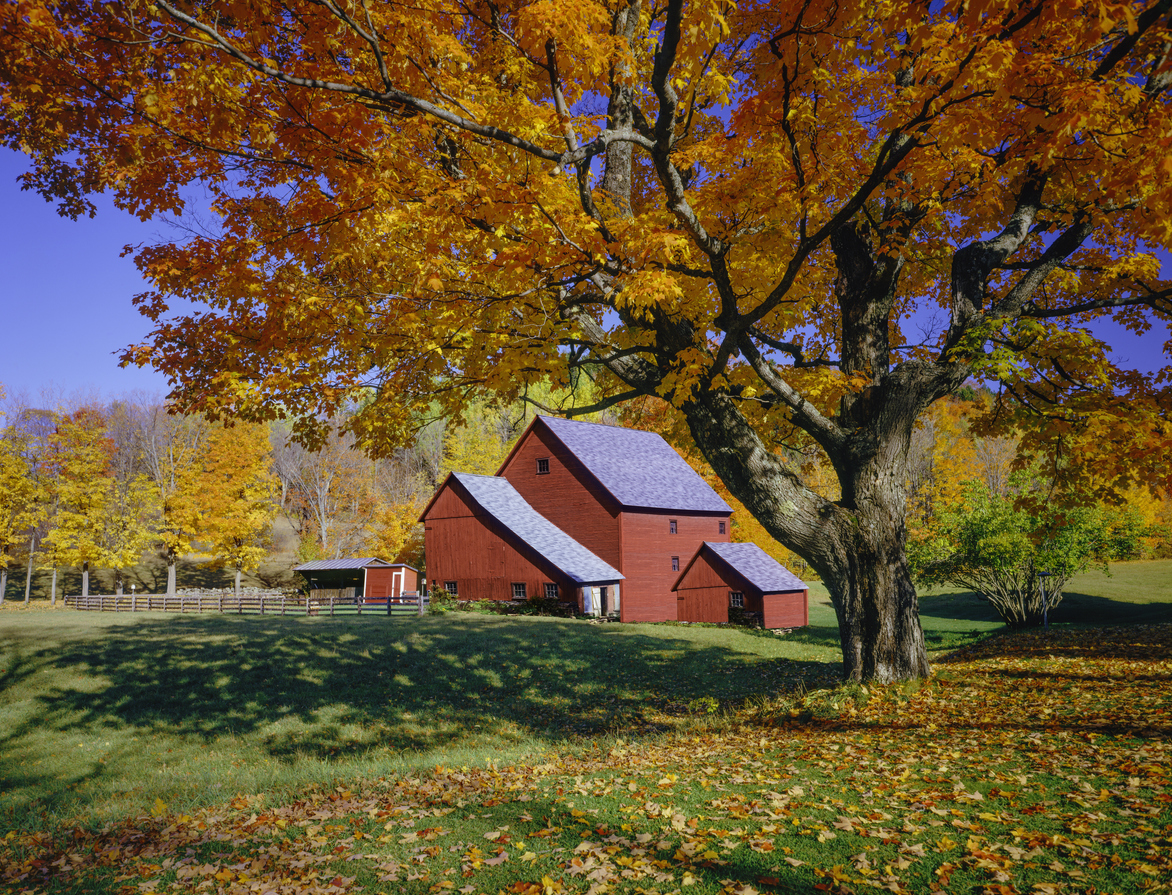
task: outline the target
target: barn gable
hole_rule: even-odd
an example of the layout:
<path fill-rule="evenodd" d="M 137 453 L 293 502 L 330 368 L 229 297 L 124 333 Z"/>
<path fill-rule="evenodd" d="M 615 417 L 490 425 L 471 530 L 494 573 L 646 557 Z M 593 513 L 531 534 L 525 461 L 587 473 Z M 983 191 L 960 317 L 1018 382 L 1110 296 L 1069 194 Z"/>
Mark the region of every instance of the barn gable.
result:
<path fill-rule="evenodd" d="M 539 427 L 552 434 L 595 480 L 604 492 L 622 508 L 710 513 L 728 515 L 732 509 L 658 433 L 555 417 L 537 416 L 502 465 L 497 475 L 504 476 L 518 452 Z"/>

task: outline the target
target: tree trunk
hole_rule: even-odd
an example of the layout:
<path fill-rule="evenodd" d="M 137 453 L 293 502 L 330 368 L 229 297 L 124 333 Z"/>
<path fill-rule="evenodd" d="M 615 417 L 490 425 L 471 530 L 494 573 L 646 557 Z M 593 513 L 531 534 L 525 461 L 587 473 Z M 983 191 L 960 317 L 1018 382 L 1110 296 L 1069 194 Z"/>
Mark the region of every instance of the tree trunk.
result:
<path fill-rule="evenodd" d="M 837 561 L 829 568 L 819 570 L 836 609 L 843 653 L 843 676 L 846 680 L 889 682 L 927 677 L 930 671 L 918 610 L 918 598 L 910 576 L 905 552 L 906 532 L 901 520 L 892 518 L 880 506 L 872 506 L 857 512 L 835 552 Z"/>
<path fill-rule="evenodd" d="M 24 602 L 27 606 L 30 600 L 31 588 L 31 580 L 33 567 L 36 539 L 34 534 L 30 541 L 30 546 L 29 550 L 28 563 L 26 571 L 26 584 L 24 598 Z"/>
<path fill-rule="evenodd" d="M 82 596 L 84 597 L 89 595 L 89 562 L 83 562 L 82 567 Z"/>
<path fill-rule="evenodd" d="M 167 554 L 167 574 L 166 595 L 173 596 L 176 594 L 177 580 L 176 570 L 177 566 L 177 559 L 173 550 L 169 550 Z"/>
<path fill-rule="evenodd" d="M 241 568 L 237 565 L 235 572 L 235 579 L 234 584 L 235 596 L 239 601 L 241 588 Z"/>
<path fill-rule="evenodd" d="M 124 581 L 121 570 L 115 570 L 115 595 L 123 595 Z"/>
<path fill-rule="evenodd" d="M 782 457 L 770 450 L 727 397 L 716 397 L 684 407 L 694 440 L 735 497 L 760 521 L 774 538 L 809 561 L 829 590 L 839 623 L 845 680 L 888 682 L 925 677 L 930 673 L 918 612 L 918 602 L 906 560 L 905 496 L 902 488 L 904 451 L 899 438 L 856 446 L 844 441 L 835 463 L 845 497 L 834 503 L 804 487 Z"/>
<path fill-rule="evenodd" d="M 5 598 L 8 575 L 8 569 L 6 567 L 0 570 L 0 606 L 2 606 Z"/>
<path fill-rule="evenodd" d="M 53 569 L 51 583 L 51 606 L 55 606 L 56 600 L 58 570 L 55 566 Z"/>

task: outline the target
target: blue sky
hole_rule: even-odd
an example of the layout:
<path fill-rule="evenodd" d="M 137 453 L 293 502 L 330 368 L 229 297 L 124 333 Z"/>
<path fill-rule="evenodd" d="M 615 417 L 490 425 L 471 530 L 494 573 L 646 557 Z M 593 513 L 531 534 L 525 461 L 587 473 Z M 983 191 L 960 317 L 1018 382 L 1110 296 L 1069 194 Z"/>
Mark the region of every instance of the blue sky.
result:
<path fill-rule="evenodd" d="M 46 390 L 58 400 L 73 394 L 108 399 L 139 391 L 162 398 L 168 390 L 166 378 L 151 369 L 119 368 L 117 357 L 123 348 L 146 337 L 152 324 L 132 306 L 132 297 L 147 288 L 130 257 L 120 257 L 124 246 L 155 242 L 163 232 L 162 225 L 141 221 L 117 209 L 105 197 L 96 197 L 97 217 L 74 222 L 57 216 L 54 207 L 34 193 L 20 191 L 15 179 L 28 168 L 24 157 L 16 152 L 0 149 L 0 259 L 4 272 L 0 284 L 0 305 L 6 338 L 0 344 L 0 381 L 10 395 L 26 394 L 34 402 Z M 1149 370 L 1165 365 L 1160 353 L 1168 331 L 1155 331 L 1139 338 L 1110 323 L 1095 328 L 1116 349 L 1115 354 Z"/>
<path fill-rule="evenodd" d="M 96 197 L 97 217 L 75 221 L 57 216 L 55 208 L 34 192 L 21 192 L 15 179 L 28 168 L 23 154 L 0 149 L 0 262 L 4 274 L 0 282 L 0 302 L 5 338 L 0 343 L 0 381 L 10 395 L 23 392 L 35 400 L 44 388 L 67 394 L 94 392 L 98 398 L 112 398 L 139 390 L 164 396 L 169 387 L 164 376 L 150 369 L 119 369 L 117 355 L 125 346 L 148 335 L 151 323 L 132 306 L 132 296 L 147 289 L 130 257 L 119 257 L 124 244 L 151 242 L 161 229 L 116 209 L 106 197 Z"/>

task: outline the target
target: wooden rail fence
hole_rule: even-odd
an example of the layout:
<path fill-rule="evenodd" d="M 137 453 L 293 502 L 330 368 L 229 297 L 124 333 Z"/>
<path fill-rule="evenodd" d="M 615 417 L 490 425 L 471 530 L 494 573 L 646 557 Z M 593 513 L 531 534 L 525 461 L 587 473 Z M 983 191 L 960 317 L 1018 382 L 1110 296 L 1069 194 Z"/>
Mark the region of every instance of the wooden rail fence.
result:
<path fill-rule="evenodd" d="M 171 595 L 150 594 L 69 596 L 64 597 L 66 606 L 85 611 L 106 611 L 121 612 L 158 611 L 188 613 L 218 612 L 223 613 L 271 615 L 379 615 L 387 617 L 426 614 L 430 600 L 425 593 L 405 592 L 396 600 L 384 599 L 366 600 L 349 596 L 341 597 L 334 594 L 319 596 L 313 592 L 308 598 L 304 595 L 260 592 L 242 593 L 239 597 L 233 592 L 206 592 Z"/>

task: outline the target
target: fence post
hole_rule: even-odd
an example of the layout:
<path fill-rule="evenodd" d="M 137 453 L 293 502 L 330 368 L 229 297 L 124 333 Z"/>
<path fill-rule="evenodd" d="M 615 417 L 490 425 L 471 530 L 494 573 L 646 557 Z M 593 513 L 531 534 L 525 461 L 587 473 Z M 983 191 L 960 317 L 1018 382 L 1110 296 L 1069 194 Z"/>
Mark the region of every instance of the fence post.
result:
<path fill-rule="evenodd" d="M 424 596 L 425 590 L 420 588 L 417 592 L 418 615 L 424 615 Z"/>
<path fill-rule="evenodd" d="M 330 616 L 333 617 L 335 613 L 335 600 L 334 596 L 330 596 Z"/>

